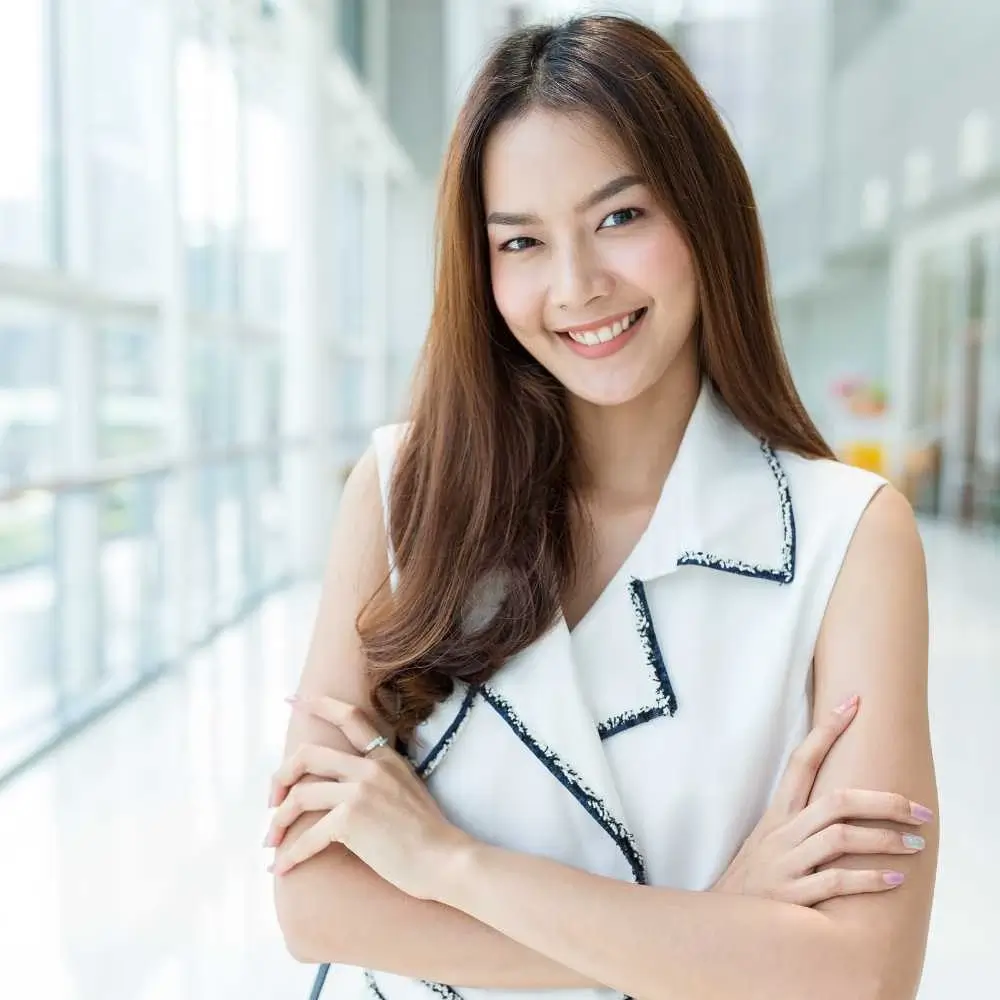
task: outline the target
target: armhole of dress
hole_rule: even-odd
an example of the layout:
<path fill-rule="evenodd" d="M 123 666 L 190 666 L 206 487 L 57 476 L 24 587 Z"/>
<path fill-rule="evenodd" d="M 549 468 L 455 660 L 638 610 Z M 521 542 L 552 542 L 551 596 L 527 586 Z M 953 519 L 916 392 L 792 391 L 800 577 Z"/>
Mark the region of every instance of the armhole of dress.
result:
<path fill-rule="evenodd" d="M 390 534 L 389 499 L 395 457 L 401 436 L 403 425 L 388 425 L 376 429 L 372 435 L 378 473 L 384 529 L 386 540 L 386 552 L 390 573 L 390 586 L 394 592 L 398 585 L 398 574 Z"/>

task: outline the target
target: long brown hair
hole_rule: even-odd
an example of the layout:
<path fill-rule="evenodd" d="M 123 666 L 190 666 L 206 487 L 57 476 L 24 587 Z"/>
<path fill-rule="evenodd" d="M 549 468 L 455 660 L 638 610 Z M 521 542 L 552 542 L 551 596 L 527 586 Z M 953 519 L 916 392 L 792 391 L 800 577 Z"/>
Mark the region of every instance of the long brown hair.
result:
<path fill-rule="evenodd" d="M 471 87 L 447 150 L 439 201 L 436 287 L 431 321 L 420 364 L 408 433 L 396 459 L 391 487 L 388 535 L 400 577 L 395 594 L 382 587 L 357 619 L 375 706 L 404 741 L 452 689 L 454 680 L 485 681 L 510 657 L 543 635 L 560 611 L 561 596 L 577 570 L 579 541 L 571 531 L 578 510 L 574 483 L 575 455 L 564 389 L 518 344 L 498 313 L 491 290 L 481 179 L 485 144 L 499 124 L 534 108 L 585 115 L 607 127 L 679 227 L 692 252 L 700 294 L 699 345 L 701 369 L 741 424 L 773 445 L 807 456 L 831 456 L 795 391 L 776 330 L 761 232 L 748 176 L 716 110 L 676 51 L 660 35 L 633 20 L 612 16 L 586 16 L 555 26 L 531 26 L 506 37 L 491 55 Z M 475 617 L 476 608 L 493 600 L 494 614 Z"/>

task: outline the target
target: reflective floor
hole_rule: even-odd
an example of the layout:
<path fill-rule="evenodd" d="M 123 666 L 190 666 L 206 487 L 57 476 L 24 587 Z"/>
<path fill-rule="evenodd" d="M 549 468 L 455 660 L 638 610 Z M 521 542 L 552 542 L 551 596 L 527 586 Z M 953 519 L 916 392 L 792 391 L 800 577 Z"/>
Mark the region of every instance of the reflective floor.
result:
<path fill-rule="evenodd" d="M 313 971 L 286 957 L 271 911 L 267 855 L 260 845 L 267 823 L 267 781 L 281 750 L 287 709 L 282 700 L 296 682 L 317 593 L 309 587 L 273 598 L 253 619 L 227 634 L 188 664 L 70 742 L 0 792 L 0 851 L 6 862 L 0 882 L 0 971 L 4 992 L 48 1000 L 306 1000 Z M 1000 811 L 994 767 L 1000 756 L 1000 606 L 1000 541 L 930 526 L 925 530 L 932 589 L 932 717 L 944 829 L 936 908 L 921 1000 L 1000 996 L 1000 971 L 993 953 L 1000 935 L 1000 869 L 993 852 Z"/>

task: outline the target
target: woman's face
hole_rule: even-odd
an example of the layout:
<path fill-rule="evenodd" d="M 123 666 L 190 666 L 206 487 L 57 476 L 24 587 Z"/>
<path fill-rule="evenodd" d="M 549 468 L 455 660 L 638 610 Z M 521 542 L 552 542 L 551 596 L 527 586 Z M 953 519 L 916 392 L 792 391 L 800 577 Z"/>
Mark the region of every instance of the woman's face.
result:
<path fill-rule="evenodd" d="M 483 183 L 488 232 L 492 289 L 497 306 L 513 335 L 529 353 L 575 395 L 594 404 L 608 406 L 629 402 L 660 382 L 672 367 L 696 364 L 692 332 L 698 312 L 698 292 L 691 254 L 679 231 L 615 143 L 600 128 L 576 117 L 532 109 L 524 117 L 502 124 L 489 139 L 485 152 Z"/>

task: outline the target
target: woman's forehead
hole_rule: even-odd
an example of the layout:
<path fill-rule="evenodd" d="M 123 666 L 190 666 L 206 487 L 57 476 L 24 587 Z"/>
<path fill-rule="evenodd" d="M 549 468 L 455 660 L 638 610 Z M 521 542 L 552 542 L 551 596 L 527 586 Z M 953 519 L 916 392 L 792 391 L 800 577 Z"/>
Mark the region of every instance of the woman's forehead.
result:
<path fill-rule="evenodd" d="M 533 108 L 522 116 L 504 122 L 494 131 L 486 145 L 482 184 L 487 211 L 538 213 L 567 204 L 571 206 L 617 177 L 635 172 L 621 145 L 605 126 L 592 118 Z"/>

